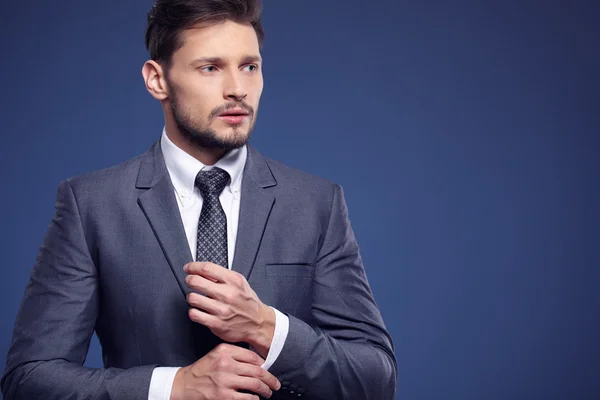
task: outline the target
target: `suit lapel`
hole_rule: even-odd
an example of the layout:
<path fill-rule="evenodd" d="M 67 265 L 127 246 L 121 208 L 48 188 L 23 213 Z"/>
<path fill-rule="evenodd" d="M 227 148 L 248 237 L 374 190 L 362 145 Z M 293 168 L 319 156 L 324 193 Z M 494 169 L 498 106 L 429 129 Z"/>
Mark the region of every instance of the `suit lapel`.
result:
<path fill-rule="evenodd" d="M 262 238 L 270 213 L 275 202 L 275 196 L 265 189 L 276 185 L 276 181 L 264 158 L 252 146 L 248 146 L 248 157 L 244 171 L 241 190 L 241 199 L 238 230 L 234 257 L 232 269 L 242 274 L 248 279 L 253 267 Z"/>
<path fill-rule="evenodd" d="M 182 267 L 187 263 L 193 261 L 173 189 L 160 148 L 159 140 L 142 159 L 136 187 L 147 190 L 139 196 L 138 203 L 149 222 L 184 295 L 190 292 L 184 281 L 186 275 Z"/>
<path fill-rule="evenodd" d="M 185 273 L 182 266 L 193 261 L 177 204 L 173 187 L 163 158 L 159 139 L 142 158 L 136 186 L 139 189 L 148 189 L 138 197 L 138 203 L 152 228 L 184 296 L 191 292 L 185 283 Z M 241 191 L 241 199 L 237 238 L 232 269 L 248 278 L 252 270 L 267 222 L 276 198 L 266 189 L 275 186 L 277 183 L 265 159 L 252 146 L 248 146 L 248 156 L 244 170 Z"/>

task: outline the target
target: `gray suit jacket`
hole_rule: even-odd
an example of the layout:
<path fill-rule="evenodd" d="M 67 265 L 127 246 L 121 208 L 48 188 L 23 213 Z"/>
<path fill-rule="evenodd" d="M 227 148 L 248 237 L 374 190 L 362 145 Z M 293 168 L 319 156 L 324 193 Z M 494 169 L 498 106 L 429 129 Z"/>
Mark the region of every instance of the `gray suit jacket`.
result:
<path fill-rule="evenodd" d="M 41 247 L 17 317 L 2 384 L 5 400 L 127 399 L 147 400 L 152 370 L 157 366 L 184 366 L 195 362 L 221 341 L 206 328 L 189 320 L 183 266 L 192 259 L 170 179 L 158 141 L 149 151 L 118 166 L 69 179 L 59 185 L 55 213 Z M 250 146 L 242 187 L 238 237 L 232 269 L 243 274 L 262 301 L 289 315 L 289 332 L 283 351 L 270 370 L 284 385 L 272 399 L 394 399 L 397 367 L 392 344 L 370 290 L 349 220 L 341 187 L 265 158 Z M 82 367 L 94 329 L 101 343 L 104 369 Z"/>

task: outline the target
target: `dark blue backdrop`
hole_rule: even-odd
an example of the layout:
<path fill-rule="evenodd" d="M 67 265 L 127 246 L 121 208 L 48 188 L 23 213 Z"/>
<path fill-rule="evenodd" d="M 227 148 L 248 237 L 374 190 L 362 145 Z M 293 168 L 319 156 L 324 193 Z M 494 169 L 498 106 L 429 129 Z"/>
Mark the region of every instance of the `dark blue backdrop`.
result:
<path fill-rule="evenodd" d="M 394 341 L 399 362 L 399 399 L 600 399 L 600 218 L 599 162 L 600 138 L 598 13 L 593 1 L 308 1 L 265 1 L 265 90 L 253 143 L 265 154 L 342 184 L 371 284 Z M 2 185 L 0 363 L 4 365 L 15 315 L 35 257 L 52 214 L 57 184 L 64 178 L 117 163 L 145 151 L 160 134 L 163 116 L 158 104 L 144 90 L 140 69 L 147 56 L 143 44 L 145 14 L 152 0 L 106 1 L 61 0 L 23 2 L 4 0 L 0 6 L 0 100 L 2 139 L 0 155 Z M 93 342 L 87 365 L 101 366 L 99 347 Z"/>

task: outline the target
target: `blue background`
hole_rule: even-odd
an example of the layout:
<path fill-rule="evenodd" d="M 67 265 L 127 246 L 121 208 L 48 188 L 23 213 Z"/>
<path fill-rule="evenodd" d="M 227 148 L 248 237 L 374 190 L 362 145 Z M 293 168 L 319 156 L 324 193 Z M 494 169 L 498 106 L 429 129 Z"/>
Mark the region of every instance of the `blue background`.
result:
<path fill-rule="evenodd" d="M 599 162 L 600 138 L 598 9 L 594 1 L 332 1 L 265 1 L 265 90 L 253 144 L 266 155 L 343 185 L 350 213 L 374 294 L 395 342 L 400 374 L 397 399 L 600 399 L 600 215 Z M 0 6 L 0 106 L 2 133 L 0 168 L 2 183 L 0 365 L 4 365 L 15 317 L 28 276 L 52 213 L 57 184 L 67 177 L 116 164 L 146 150 L 160 135 L 163 119 L 159 104 L 144 90 L 140 70 L 147 57 L 143 44 L 146 12 L 153 3 L 149 0 L 3 2 Z M 87 365 L 101 367 L 100 347 L 93 341 Z"/>

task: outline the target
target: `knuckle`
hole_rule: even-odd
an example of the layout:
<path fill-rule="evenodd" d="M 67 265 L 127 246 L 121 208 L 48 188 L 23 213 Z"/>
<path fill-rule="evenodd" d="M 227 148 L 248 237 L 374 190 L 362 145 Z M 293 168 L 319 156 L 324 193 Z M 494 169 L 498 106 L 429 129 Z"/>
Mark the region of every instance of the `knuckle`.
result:
<path fill-rule="evenodd" d="M 265 382 L 270 380 L 272 376 L 268 371 L 266 371 L 260 367 L 257 368 L 261 371 L 259 371 L 259 376 L 262 381 Z"/>
<path fill-rule="evenodd" d="M 262 380 L 266 377 L 266 371 L 262 368 L 256 365 L 253 365 L 252 367 L 253 371 L 253 375 Z"/>
<path fill-rule="evenodd" d="M 255 392 L 257 392 L 263 389 L 263 385 L 264 385 L 261 381 L 257 379 L 253 379 L 251 382 L 251 390 Z"/>
<path fill-rule="evenodd" d="M 243 285 L 245 282 L 245 277 L 239 273 L 235 271 L 234 272 L 232 275 L 232 281 L 235 285 L 239 286 L 243 286 Z"/>
<path fill-rule="evenodd" d="M 226 343 L 221 343 L 215 347 L 215 352 L 219 354 L 223 354 L 223 353 L 227 352 L 228 348 L 228 347 Z"/>
<path fill-rule="evenodd" d="M 226 305 L 218 305 L 216 308 L 216 314 L 218 314 L 218 315 L 226 318 L 231 315 L 231 307 L 230 307 Z"/>
<path fill-rule="evenodd" d="M 236 348 L 237 347 L 228 343 L 221 343 L 213 350 L 219 358 L 231 358 L 231 355 Z"/>
<path fill-rule="evenodd" d="M 231 364 L 228 358 L 223 357 L 218 360 L 215 366 L 217 370 L 227 370 Z"/>
<path fill-rule="evenodd" d="M 232 293 L 228 291 L 228 292 L 223 293 L 222 298 L 225 303 L 229 305 L 232 304 L 236 296 L 232 295 Z"/>

